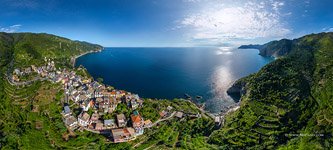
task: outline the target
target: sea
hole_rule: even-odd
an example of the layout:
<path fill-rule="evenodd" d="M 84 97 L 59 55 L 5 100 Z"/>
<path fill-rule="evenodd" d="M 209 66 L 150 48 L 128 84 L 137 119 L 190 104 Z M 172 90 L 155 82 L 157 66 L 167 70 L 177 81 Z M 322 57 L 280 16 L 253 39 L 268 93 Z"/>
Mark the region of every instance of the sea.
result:
<path fill-rule="evenodd" d="M 212 113 L 217 113 L 236 103 L 226 92 L 227 90 L 236 80 L 258 71 L 265 65 L 273 60 L 273 58 L 260 56 L 258 50 L 254 49 L 240 49 L 229 47 L 197 47 L 175 48 L 129 48 L 109 47 L 100 52 L 87 54 L 78 58 L 75 65 L 77 67 L 81 65 L 85 67 L 88 71 L 95 79 L 99 78 L 103 78 L 103 82 L 116 88 L 139 94 L 140 97 L 158 99 L 167 99 L 184 98 L 185 94 L 191 96 L 196 103 L 205 104 L 205 109 Z"/>

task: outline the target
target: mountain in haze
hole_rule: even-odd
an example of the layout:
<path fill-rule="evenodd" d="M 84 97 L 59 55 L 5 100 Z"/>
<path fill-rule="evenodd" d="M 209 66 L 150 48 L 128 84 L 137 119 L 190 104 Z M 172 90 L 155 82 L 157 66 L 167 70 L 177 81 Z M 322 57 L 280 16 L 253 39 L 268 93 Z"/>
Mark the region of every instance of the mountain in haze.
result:
<path fill-rule="evenodd" d="M 235 94 L 241 96 L 241 102 L 240 109 L 226 117 L 225 125 L 210 136 L 209 142 L 216 144 L 228 149 L 241 149 L 245 148 L 258 149 L 328 149 L 332 148 L 333 142 L 332 134 L 333 130 L 333 33 L 322 33 L 307 35 L 298 39 L 290 40 L 285 39 L 278 41 L 274 41 L 263 45 L 260 49 L 260 55 L 267 56 L 282 56 L 264 67 L 258 72 L 236 81 L 232 87 L 228 90 L 228 94 Z"/>
<path fill-rule="evenodd" d="M 242 45 L 239 47 L 237 48 L 242 49 L 261 49 L 263 45 L 257 44 L 252 44 L 248 45 Z"/>
<path fill-rule="evenodd" d="M 291 46 L 293 46 L 295 41 L 287 39 L 281 39 L 283 40 L 276 41 L 272 41 L 263 45 L 257 45 L 259 44 L 251 45 L 253 44 L 247 45 L 243 45 L 238 48 L 242 49 L 258 49 L 261 56 L 270 57 L 268 56 L 276 57 L 283 56 L 288 54 L 292 48 Z"/>

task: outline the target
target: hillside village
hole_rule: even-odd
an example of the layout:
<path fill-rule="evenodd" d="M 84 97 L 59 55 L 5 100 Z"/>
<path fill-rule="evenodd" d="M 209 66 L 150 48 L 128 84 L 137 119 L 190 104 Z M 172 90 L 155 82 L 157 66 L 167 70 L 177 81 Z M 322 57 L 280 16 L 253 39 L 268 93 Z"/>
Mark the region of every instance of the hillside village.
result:
<path fill-rule="evenodd" d="M 114 143 L 126 142 L 134 139 L 138 136 L 144 134 L 144 129 L 149 128 L 161 121 L 169 119 L 173 117 L 182 118 L 187 115 L 180 111 L 173 111 L 173 107 L 169 106 L 164 110 L 160 110 L 159 115 L 161 118 L 154 123 L 148 119 L 146 120 L 140 115 L 139 108 L 144 107 L 143 104 L 144 100 L 137 95 L 123 90 L 118 90 L 100 83 L 88 77 L 82 77 L 72 70 L 56 68 L 53 61 L 45 59 L 46 65 L 44 66 L 37 67 L 33 65 L 29 67 L 21 69 L 14 69 L 12 76 L 9 80 L 10 80 L 12 84 L 26 84 L 32 81 L 23 81 L 19 79 L 32 74 L 38 74 L 33 80 L 49 80 L 54 83 L 60 83 L 63 87 L 65 96 L 63 100 L 63 110 L 62 112 L 63 120 L 67 128 L 72 131 L 77 130 L 81 131 L 85 130 L 91 132 L 104 135 L 111 138 Z M 115 111 L 120 104 L 124 105 L 133 112 L 128 117 L 123 113 L 115 113 Z M 199 114 L 195 115 L 191 114 L 191 116 L 197 118 L 202 116 Z M 79 108 L 79 113 L 74 112 L 74 108 Z M 110 117 L 104 117 L 106 116 L 112 116 Z"/>

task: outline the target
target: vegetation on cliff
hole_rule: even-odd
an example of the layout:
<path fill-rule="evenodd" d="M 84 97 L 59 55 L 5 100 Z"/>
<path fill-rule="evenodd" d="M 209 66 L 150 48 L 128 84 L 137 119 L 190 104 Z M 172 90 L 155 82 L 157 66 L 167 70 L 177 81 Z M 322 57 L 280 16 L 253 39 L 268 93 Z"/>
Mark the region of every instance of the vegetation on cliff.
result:
<path fill-rule="evenodd" d="M 3 67 L 9 63 L 14 59 L 14 67 L 26 67 L 32 65 L 39 65 L 44 62 L 44 58 L 50 58 L 56 61 L 58 65 L 65 66 L 71 66 L 71 57 L 78 55 L 85 52 L 102 49 L 102 46 L 91 44 L 86 42 L 74 41 L 61 37 L 53 35 L 43 33 L 39 34 L 31 33 L 8 33 L 0 32 L 0 66 Z"/>
<path fill-rule="evenodd" d="M 238 48 L 243 49 L 257 49 L 259 50 L 259 54 L 263 56 L 276 57 L 287 55 L 291 50 L 294 43 L 292 42 L 297 42 L 292 40 L 286 39 L 282 39 L 278 41 L 272 41 L 268 43 L 262 45 L 254 44 L 256 45 L 249 44 L 251 45 L 243 45 Z"/>
<path fill-rule="evenodd" d="M 305 36 L 301 38 L 293 40 L 284 40 L 272 42 L 264 45 L 272 51 L 269 55 L 277 54 L 274 50 L 281 52 L 284 56 L 269 64 L 264 67 L 257 73 L 241 80 L 246 82 L 241 89 L 246 89 L 245 93 L 241 98 L 241 108 L 237 111 L 226 118 L 225 126 L 211 135 L 209 142 L 220 145 L 224 148 L 238 149 L 241 148 L 266 149 L 278 148 L 295 149 L 302 149 L 306 148 L 315 149 L 330 149 L 333 143 L 332 139 L 333 127 L 333 83 L 333 33 L 323 33 Z"/>

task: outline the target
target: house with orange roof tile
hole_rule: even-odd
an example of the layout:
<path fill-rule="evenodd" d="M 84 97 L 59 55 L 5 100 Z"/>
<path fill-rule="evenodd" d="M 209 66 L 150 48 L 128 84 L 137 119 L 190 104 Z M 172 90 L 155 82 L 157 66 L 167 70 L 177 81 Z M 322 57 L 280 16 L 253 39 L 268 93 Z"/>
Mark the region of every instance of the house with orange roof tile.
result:
<path fill-rule="evenodd" d="M 144 122 L 143 118 L 139 115 L 141 114 L 132 114 L 131 117 L 132 124 L 134 129 L 135 129 L 135 134 L 138 135 L 142 135 L 144 132 L 144 127 L 143 129 Z"/>

